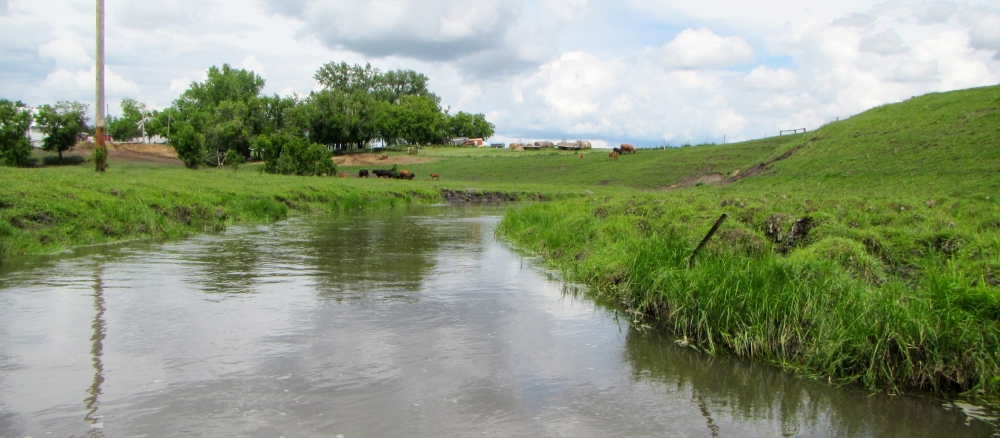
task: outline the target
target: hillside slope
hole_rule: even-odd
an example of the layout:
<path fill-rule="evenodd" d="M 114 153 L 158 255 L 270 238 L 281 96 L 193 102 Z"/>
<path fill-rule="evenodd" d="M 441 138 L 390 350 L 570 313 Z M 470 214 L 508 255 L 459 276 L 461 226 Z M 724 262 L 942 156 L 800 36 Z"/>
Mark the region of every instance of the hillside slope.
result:
<path fill-rule="evenodd" d="M 718 185 L 704 184 L 677 190 L 637 192 L 618 197 L 594 196 L 518 208 L 507 214 L 499 228 L 501 234 L 521 247 L 541 254 L 570 278 L 588 283 L 610 303 L 623 303 L 637 324 L 658 325 L 674 333 L 682 345 L 772 362 L 788 370 L 833 382 L 857 382 L 871 388 L 1000 394 L 1000 156 L 1000 86 L 924 96 L 875 109 L 807 134 L 766 140 L 772 145 L 770 155 L 741 169 L 740 175 Z M 721 215 L 725 220 L 697 257 L 696 248 Z M 707 155 L 714 147 L 699 147 L 693 153 Z M 762 142 L 750 142 L 730 147 L 749 147 Z"/>

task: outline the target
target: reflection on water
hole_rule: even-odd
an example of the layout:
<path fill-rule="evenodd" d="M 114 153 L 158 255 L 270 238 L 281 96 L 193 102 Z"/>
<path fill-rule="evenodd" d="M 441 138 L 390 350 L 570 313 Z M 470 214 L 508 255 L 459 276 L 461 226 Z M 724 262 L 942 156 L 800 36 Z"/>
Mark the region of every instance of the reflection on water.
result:
<path fill-rule="evenodd" d="M 105 323 L 104 319 L 105 305 L 103 294 L 103 287 L 100 268 L 94 277 L 94 301 L 95 317 L 91 326 L 93 331 L 91 352 L 94 371 L 93 383 L 87 392 L 90 396 L 85 399 L 87 413 L 84 419 L 92 425 L 87 436 L 103 436 L 100 430 L 104 427 L 100 421 L 101 416 L 97 415 L 99 402 L 98 398 L 101 393 L 101 386 L 104 381 L 104 369 L 102 361 L 103 343 L 105 336 Z"/>
<path fill-rule="evenodd" d="M 0 271 L 0 437 L 45 436 L 178 436 L 702 436 L 706 437 L 797 436 L 990 436 L 994 430 L 978 407 L 912 397 L 872 396 L 856 388 L 832 388 L 822 383 L 791 378 L 772 367 L 710 357 L 676 346 L 670 336 L 634 331 L 606 308 L 585 299 L 578 286 L 564 284 L 494 240 L 491 232 L 502 210 L 495 207 L 422 207 L 336 216 L 305 217 L 269 226 L 238 228 L 219 235 L 196 236 L 184 241 L 86 249 L 72 256 L 29 259 Z"/>

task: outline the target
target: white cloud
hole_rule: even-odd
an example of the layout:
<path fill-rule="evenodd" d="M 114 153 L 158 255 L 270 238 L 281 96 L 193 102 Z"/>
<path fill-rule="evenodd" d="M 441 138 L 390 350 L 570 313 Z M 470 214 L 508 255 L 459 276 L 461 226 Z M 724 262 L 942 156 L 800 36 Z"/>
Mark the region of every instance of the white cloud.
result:
<path fill-rule="evenodd" d="M 185 0 L 159 0 L 155 1 L 135 0 L 127 0 L 111 15 L 116 24 L 136 29 L 156 29 L 170 26 L 181 25 L 186 26 L 198 22 L 200 15 L 197 11 L 205 11 L 212 2 Z"/>
<path fill-rule="evenodd" d="M 42 87 L 57 100 L 83 100 L 83 96 L 92 97 L 95 88 L 96 76 L 96 67 L 92 67 L 88 70 L 71 71 L 63 68 L 58 68 L 48 75 L 42 83 Z M 120 98 L 138 95 L 141 91 L 135 82 L 127 80 L 120 75 L 114 73 L 110 68 L 105 68 L 105 79 L 106 95 L 110 98 Z"/>
<path fill-rule="evenodd" d="M 859 13 L 853 13 L 848 16 L 836 19 L 831 22 L 832 26 L 844 27 L 867 28 L 872 26 L 876 21 L 875 17 Z"/>
<path fill-rule="evenodd" d="M 925 25 L 944 23 L 954 15 L 958 11 L 958 7 L 953 3 L 941 1 L 937 1 L 929 4 L 922 10 L 918 10 L 915 14 L 920 24 Z"/>
<path fill-rule="evenodd" d="M 903 41 L 896 32 L 890 29 L 886 31 L 870 35 L 866 35 L 861 38 L 859 45 L 860 51 L 874 53 L 882 55 L 891 55 L 909 52 L 909 48 L 905 46 Z"/>
<path fill-rule="evenodd" d="M 919 82 L 934 81 L 938 79 L 939 73 L 938 65 L 937 61 L 929 61 L 925 62 L 913 61 L 908 60 L 901 63 L 894 69 L 892 77 L 894 81 L 903 82 Z"/>
<path fill-rule="evenodd" d="M 969 26 L 969 33 L 971 45 L 978 49 L 991 50 L 1000 51 L 1000 14 L 977 8 L 966 11 L 964 19 Z"/>
<path fill-rule="evenodd" d="M 54 61 L 58 67 L 65 69 L 84 68 L 89 65 L 94 63 L 94 61 L 80 43 L 77 39 L 65 38 L 52 41 L 39 47 L 37 52 L 41 58 Z"/>
<path fill-rule="evenodd" d="M 762 65 L 753 70 L 743 78 L 742 82 L 748 89 L 763 90 L 784 90 L 791 89 L 797 86 L 798 82 L 798 73 L 784 68 L 774 70 Z"/>
<path fill-rule="evenodd" d="M 283 0 L 263 0 L 269 10 L 293 16 L 305 22 L 304 32 L 315 36 L 329 48 L 349 50 L 369 56 L 379 57 L 398 55 L 430 60 L 452 60 L 500 47 L 515 19 L 520 16 L 521 0 L 486 0 L 471 2 L 460 0 L 425 1 L 421 0 L 376 0 L 364 2 L 348 2 L 329 0 L 300 1 L 285 5 Z"/>
<path fill-rule="evenodd" d="M 697 30 L 691 29 L 684 30 L 672 41 L 666 44 L 662 49 L 662 61 L 666 66 L 687 69 L 710 67 L 724 67 L 753 61 L 754 57 L 753 50 L 746 40 L 737 36 L 723 37 L 718 35 L 707 28 L 701 28 Z"/>
<path fill-rule="evenodd" d="M 266 77 L 265 73 L 265 68 L 263 64 L 253 55 L 247 55 L 239 65 L 239 67 L 248 70 L 250 70 L 263 77 Z"/>
<path fill-rule="evenodd" d="M 797 0 L 768 0 L 767 4 L 726 0 L 679 1 L 611 0 L 376 0 L 369 2 L 322 0 L 162 0 L 107 0 L 110 16 L 108 33 L 109 100 L 132 96 L 157 108 L 168 105 L 194 81 L 202 81 L 207 67 L 226 63 L 268 74 L 265 93 L 304 94 L 318 87 L 311 75 L 325 62 L 372 63 L 382 69 L 411 68 L 428 74 L 431 87 L 453 111 L 484 112 L 507 138 L 588 139 L 614 144 L 624 141 L 643 144 L 720 141 L 723 135 L 756 137 L 788 128 L 815 128 L 824 122 L 923 93 L 1000 83 L 1000 24 L 997 6 L 939 2 L 860 0 L 803 3 Z M 65 99 L 93 102 L 93 6 L 80 0 L 7 0 L 7 15 L 0 14 L 0 95 L 36 104 Z"/>

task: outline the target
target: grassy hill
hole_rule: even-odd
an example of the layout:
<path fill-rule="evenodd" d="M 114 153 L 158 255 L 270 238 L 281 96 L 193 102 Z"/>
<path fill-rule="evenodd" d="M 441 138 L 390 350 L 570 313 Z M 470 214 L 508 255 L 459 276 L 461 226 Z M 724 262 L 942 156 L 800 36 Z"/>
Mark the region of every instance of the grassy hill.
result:
<path fill-rule="evenodd" d="M 968 391 L 996 395 L 1000 392 L 1000 189 L 1000 86 L 924 96 L 876 109 L 805 134 L 720 147 L 708 146 L 662 152 L 644 151 L 629 160 L 653 162 L 672 156 L 700 154 L 704 165 L 660 173 L 654 186 L 693 180 L 712 163 L 727 171 L 737 164 L 744 178 L 668 191 L 634 191 L 619 197 L 594 196 L 524 207 L 507 214 L 499 232 L 521 247 L 542 254 L 569 277 L 592 285 L 608 301 L 625 305 L 637 324 L 661 325 L 675 332 L 681 344 L 709 351 L 767 360 L 793 371 L 839 383 L 859 382 L 872 388 L 945 392 Z M 701 253 L 692 257 L 696 247 L 722 213 L 729 217 Z M 743 160 L 713 160 L 719 150 L 750 150 L 766 156 L 747 161 L 753 154 L 729 153 Z"/>

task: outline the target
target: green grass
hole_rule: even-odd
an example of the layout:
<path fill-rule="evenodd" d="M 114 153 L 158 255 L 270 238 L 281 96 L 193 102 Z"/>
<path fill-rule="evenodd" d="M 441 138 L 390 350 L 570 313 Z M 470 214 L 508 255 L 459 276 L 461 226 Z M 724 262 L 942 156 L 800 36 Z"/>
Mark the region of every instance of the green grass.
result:
<path fill-rule="evenodd" d="M 88 166 L 68 166 L 33 169 L 0 168 L 0 246 L 4 258 L 26 253 L 52 253 L 74 246 L 156 237 L 176 237 L 198 232 L 221 230 L 232 223 L 279 221 L 294 212 L 323 211 L 402 205 L 417 202 L 440 202 L 440 191 L 430 187 L 409 185 L 394 181 L 373 181 L 277 176 L 245 171 L 216 170 L 190 171 L 182 168 L 116 164 L 105 174 L 97 174 Z"/>
<path fill-rule="evenodd" d="M 751 143 L 679 148 L 663 150 L 644 150 L 612 160 L 608 158 L 608 150 L 597 149 L 583 152 L 584 158 L 578 158 L 580 152 L 551 150 L 512 151 L 508 149 L 440 147 L 422 149 L 419 156 L 436 160 L 432 162 L 402 166 L 416 173 L 419 178 L 427 178 L 430 173 L 440 173 L 443 181 L 455 181 L 489 183 L 524 183 L 554 185 L 599 186 L 606 185 L 648 190 L 664 189 L 676 184 L 680 184 L 693 175 L 717 172 L 727 175 L 772 156 L 786 143 L 786 139 L 776 138 Z M 358 169 L 371 167 L 343 167 L 344 171 L 356 174 Z"/>
<path fill-rule="evenodd" d="M 292 177 L 258 174 L 251 165 L 241 172 L 116 165 L 105 175 L 94 174 L 87 165 L 31 169 L 0 168 L 0 235 L 4 256 L 57 251 L 70 246 L 139 238 L 179 236 L 245 222 L 278 220 L 296 212 L 395 206 L 416 202 L 440 202 L 442 189 L 505 194 L 512 198 L 552 200 L 511 209 L 497 232 L 520 247 L 542 255 L 572 279 L 589 283 L 600 296 L 631 311 L 637 324 L 663 325 L 682 342 L 701 350 L 769 361 L 797 373 L 839 383 L 858 382 L 872 388 L 1000 394 L 1000 123 L 1000 86 L 923 96 L 875 109 L 807 133 L 732 144 L 646 150 L 611 161 L 604 150 L 572 152 L 440 147 L 420 150 L 432 162 L 403 166 L 419 175 L 416 181 Z M 687 258 L 715 220 L 724 212 L 730 217 L 688 270 Z M 796 220 L 807 218 L 813 226 L 808 234 L 790 243 L 785 237 Z M 429 173 L 441 173 L 442 181 L 426 181 Z"/>
<path fill-rule="evenodd" d="M 519 246 L 542 255 L 572 278 L 594 285 L 603 298 L 622 303 L 635 317 L 636 324 L 659 324 L 675 332 L 680 342 L 703 350 L 771 361 L 789 370 L 838 383 L 859 382 L 871 388 L 949 392 L 972 391 L 996 396 L 1000 389 L 1000 168 L 1000 86 L 918 97 L 899 104 L 881 107 L 807 134 L 732 145 L 744 148 L 771 142 L 770 160 L 794 149 L 790 158 L 775 162 L 757 176 L 724 186 L 703 186 L 658 193 L 644 192 L 622 197 L 594 196 L 521 208 L 508 213 L 497 231 Z M 686 260 L 717 218 L 724 212 L 730 217 L 689 270 Z M 814 226 L 806 237 L 792 244 L 768 233 L 769 228 L 787 236 L 794 220 L 808 217 Z"/>

